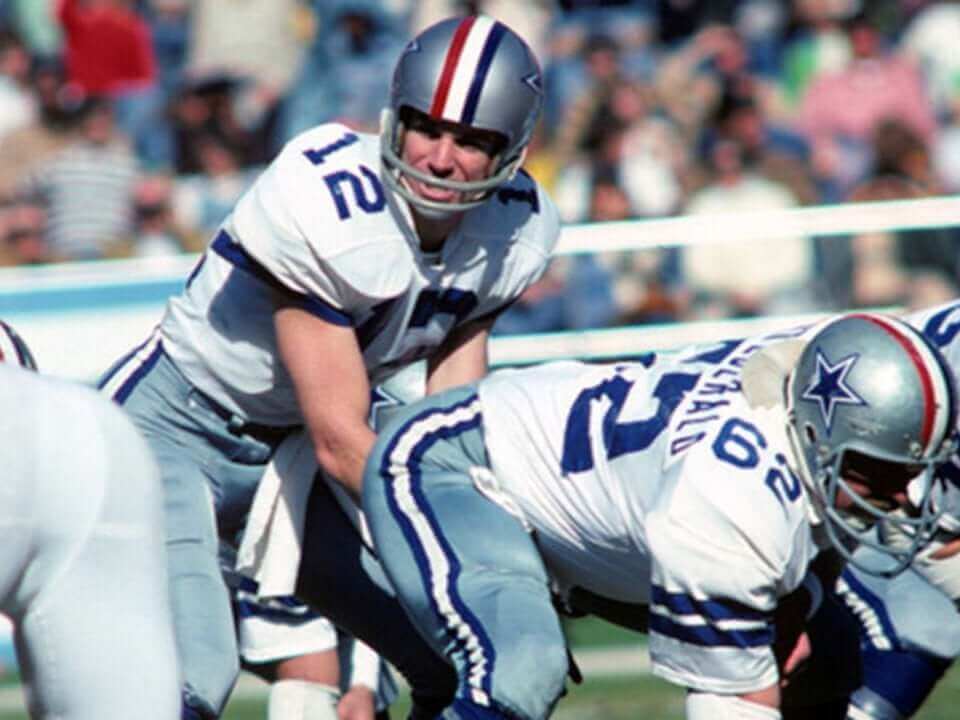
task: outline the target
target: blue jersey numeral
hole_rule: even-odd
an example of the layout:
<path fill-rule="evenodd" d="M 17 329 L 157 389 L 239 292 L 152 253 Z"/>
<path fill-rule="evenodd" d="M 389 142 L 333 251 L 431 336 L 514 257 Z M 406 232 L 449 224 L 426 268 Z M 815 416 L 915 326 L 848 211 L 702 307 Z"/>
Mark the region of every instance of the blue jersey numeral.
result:
<path fill-rule="evenodd" d="M 358 141 L 358 136 L 354 133 L 345 133 L 342 137 L 331 143 L 318 149 L 308 149 L 302 153 L 313 165 L 319 165 L 323 163 L 329 155 L 341 149 L 352 145 Z"/>
<path fill-rule="evenodd" d="M 616 422 L 634 382 L 617 375 L 581 392 L 574 402 L 566 423 L 561 468 L 564 473 L 584 472 L 592 469 L 595 465 L 590 439 L 590 415 L 594 400 L 605 397 L 612 401 L 602 420 L 604 445 L 608 459 L 648 448 L 667 426 L 671 414 L 686 392 L 691 390 L 699 375 L 683 373 L 668 373 L 661 378 L 654 389 L 654 396 L 659 401 L 657 409 L 651 417 L 642 420 L 626 423 Z"/>
<path fill-rule="evenodd" d="M 345 170 L 341 170 L 324 176 L 324 180 L 330 192 L 336 206 L 338 215 L 341 220 L 348 219 L 351 215 L 344 189 L 346 187 L 352 190 L 353 203 L 366 213 L 380 212 L 386 207 L 386 200 L 383 186 L 378 176 L 371 170 L 363 165 L 359 165 L 360 172 L 369 183 L 372 197 L 368 197 L 367 192 L 362 179 L 352 172 Z"/>
<path fill-rule="evenodd" d="M 433 316 L 441 313 L 453 315 L 458 323 L 468 316 L 478 304 L 478 299 L 474 291 L 449 288 L 444 290 L 424 289 L 419 295 L 409 322 L 409 328 L 425 327 Z"/>
<path fill-rule="evenodd" d="M 758 466 L 761 458 L 759 450 L 767 448 L 767 441 L 755 425 L 738 418 L 731 418 L 726 422 L 717 435 L 712 446 L 713 451 L 718 459 L 741 469 L 751 469 Z M 774 458 L 778 466 L 770 468 L 767 472 L 764 481 L 766 486 L 775 496 L 781 505 L 795 501 L 801 494 L 800 481 L 789 467 L 783 454 L 777 453 Z"/>

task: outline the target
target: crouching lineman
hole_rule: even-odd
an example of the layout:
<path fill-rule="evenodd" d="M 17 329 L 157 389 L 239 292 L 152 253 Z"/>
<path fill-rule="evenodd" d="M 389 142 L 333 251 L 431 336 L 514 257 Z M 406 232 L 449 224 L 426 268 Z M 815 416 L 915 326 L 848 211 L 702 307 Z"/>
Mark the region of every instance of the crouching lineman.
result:
<path fill-rule="evenodd" d="M 426 638 L 456 666 L 460 684 L 445 718 L 546 718 L 561 694 L 569 662 L 552 592 L 574 603 L 578 594 L 649 606 L 649 646 L 654 673 L 689 689 L 685 709 L 690 720 L 781 717 L 781 682 L 804 653 L 805 637 L 779 653 L 774 621 L 779 602 L 809 582 L 812 598 L 816 584 L 807 570 L 825 548 L 849 560 L 852 546 L 863 542 L 882 556 L 870 572 L 894 572 L 907 564 L 932 531 L 935 521 L 930 500 L 933 468 L 952 453 L 957 397 L 938 351 L 910 326 L 883 315 L 854 313 L 814 327 L 667 356 L 649 355 L 637 362 L 594 365 L 566 362 L 495 374 L 482 381 L 432 397 L 401 411 L 380 435 L 365 470 L 363 505 L 382 562 L 403 606 Z M 880 521 L 901 525 L 913 541 L 896 550 L 870 538 L 869 528 Z M 908 504 L 908 483 L 914 503 L 908 516 L 891 512 Z"/>
<path fill-rule="evenodd" d="M 31 717 L 101 720 L 105 718 L 140 718 L 166 720 L 178 717 L 180 704 L 172 620 L 167 598 L 159 474 L 146 445 L 123 412 L 91 389 L 26 371 L 36 366 L 26 344 L 0 322 L 0 431 L 0 466 L 3 470 L 3 501 L 0 505 L 0 608 L 16 625 L 16 648 Z"/>

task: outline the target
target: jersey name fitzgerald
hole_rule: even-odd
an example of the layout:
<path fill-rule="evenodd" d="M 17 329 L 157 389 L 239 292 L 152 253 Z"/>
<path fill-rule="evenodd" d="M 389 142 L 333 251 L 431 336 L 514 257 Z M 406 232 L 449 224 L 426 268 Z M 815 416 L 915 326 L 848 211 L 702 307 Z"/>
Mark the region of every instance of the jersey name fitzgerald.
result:
<path fill-rule="evenodd" d="M 278 301 L 297 305 L 329 321 L 355 329 L 372 382 L 382 381 L 399 367 L 430 354 L 457 326 L 502 310 L 543 273 L 559 232 L 557 214 L 552 203 L 527 174 L 521 173 L 483 205 L 468 211 L 440 254 L 428 257 L 419 250 L 407 209 L 386 190 L 379 176 L 379 138 L 331 124 L 315 127 L 292 140 L 239 201 L 191 275 L 184 294 L 171 302 L 160 329 L 165 348 L 191 382 L 226 406 L 257 422 L 284 425 L 300 423 L 291 382 L 278 358 L 271 316 Z"/>

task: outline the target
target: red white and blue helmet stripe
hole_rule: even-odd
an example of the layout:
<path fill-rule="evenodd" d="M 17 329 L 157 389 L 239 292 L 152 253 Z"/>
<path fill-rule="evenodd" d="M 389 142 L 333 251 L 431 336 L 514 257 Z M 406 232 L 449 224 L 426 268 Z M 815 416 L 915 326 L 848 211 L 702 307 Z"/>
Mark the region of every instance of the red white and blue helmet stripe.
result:
<path fill-rule="evenodd" d="M 434 119 L 443 119 L 468 125 L 472 124 L 489 71 L 497 49 L 506 32 L 505 25 L 486 16 L 472 16 L 464 18 L 456 29 L 446 54 L 441 73 L 432 101 L 429 113 Z"/>
<path fill-rule="evenodd" d="M 919 439 L 923 449 L 922 456 L 927 457 L 938 452 L 944 442 L 953 433 L 957 419 L 956 399 L 952 387 L 952 375 L 941 356 L 921 333 L 907 324 L 876 314 L 859 314 L 854 316 L 868 321 L 880 327 L 902 347 L 913 363 L 920 383 L 924 409 L 922 426 Z"/>

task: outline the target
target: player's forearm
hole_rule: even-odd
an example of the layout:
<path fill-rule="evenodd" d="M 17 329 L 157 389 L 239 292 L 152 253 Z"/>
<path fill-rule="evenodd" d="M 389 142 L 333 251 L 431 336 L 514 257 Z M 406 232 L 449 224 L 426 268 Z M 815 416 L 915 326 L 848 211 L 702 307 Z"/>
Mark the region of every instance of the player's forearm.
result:
<path fill-rule="evenodd" d="M 365 423 L 344 423 L 334 429 L 335 424 L 325 424 L 324 428 L 316 429 L 311 432 L 318 463 L 326 472 L 347 489 L 355 499 L 359 500 L 362 493 L 362 483 L 365 462 L 375 441 L 375 435 Z"/>
<path fill-rule="evenodd" d="M 488 372 L 487 342 L 489 334 L 489 322 L 479 322 L 461 329 L 452 337 L 441 351 L 429 362 L 426 391 L 428 395 L 471 382 L 477 381 Z"/>

